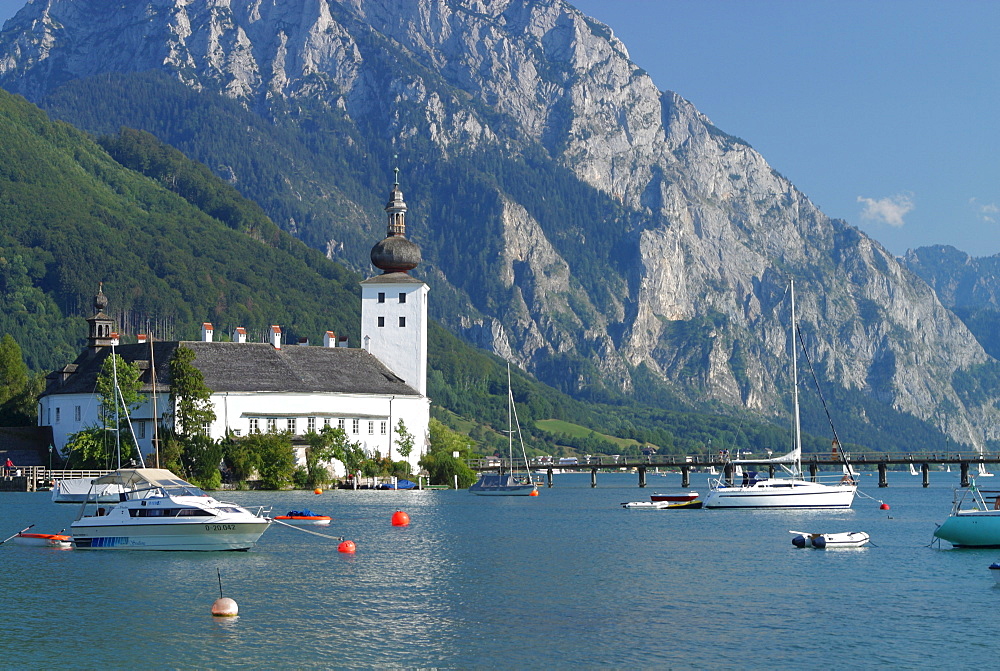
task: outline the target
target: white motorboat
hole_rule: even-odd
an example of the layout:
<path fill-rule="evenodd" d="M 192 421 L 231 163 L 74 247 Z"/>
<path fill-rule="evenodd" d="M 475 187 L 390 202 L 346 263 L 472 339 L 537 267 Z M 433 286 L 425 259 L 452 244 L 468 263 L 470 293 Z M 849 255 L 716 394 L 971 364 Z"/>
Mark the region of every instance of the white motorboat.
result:
<path fill-rule="evenodd" d="M 117 484 L 123 488 L 119 502 L 111 506 L 90 501 L 84 503 L 77 518 L 70 526 L 74 548 L 81 549 L 152 550 L 194 550 L 198 551 L 249 550 L 272 523 L 261 508 L 255 514 L 236 504 L 221 502 L 166 469 L 137 469 L 121 469 L 94 481 L 94 485 Z"/>
<path fill-rule="evenodd" d="M 867 544 L 870 539 L 870 535 L 864 532 L 846 532 L 826 534 L 794 531 L 789 532 L 796 535 L 792 538 L 792 543 L 795 547 L 802 548 L 828 549 L 847 548 L 858 548 Z"/>
<path fill-rule="evenodd" d="M 969 487 L 956 489 L 953 499 L 952 510 L 949 516 L 934 532 L 934 536 L 950 543 L 956 547 L 985 548 L 1000 548 L 1000 491 L 988 491 L 980 490 L 973 481 Z"/>
<path fill-rule="evenodd" d="M 98 502 L 119 502 L 119 495 L 123 490 L 119 485 L 113 484 L 100 485 L 92 491 L 93 477 L 54 480 L 51 496 L 53 502 L 60 503 L 81 503 L 87 500 L 88 496 L 95 497 Z"/>
<path fill-rule="evenodd" d="M 725 469 L 731 474 L 742 469 L 742 481 L 738 483 L 725 475 L 709 480 L 709 492 L 704 501 L 705 508 L 786 508 L 839 509 L 850 508 L 857 489 L 856 483 L 845 457 L 847 472 L 842 476 L 837 473 L 835 482 L 824 482 L 818 477 L 807 480 L 803 478 L 801 459 L 801 434 L 798 391 L 798 376 L 796 336 L 798 330 L 795 312 L 794 284 L 791 284 L 792 357 L 794 440 L 793 449 L 785 455 L 771 459 L 733 459 Z M 787 477 L 772 478 L 746 468 L 754 465 L 771 467 L 778 466 L 784 470 Z M 835 432 L 834 445 L 839 446 L 839 440 Z"/>
<path fill-rule="evenodd" d="M 507 462 L 510 466 L 510 470 L 505 472 L 502 462 L 499 472 L 487 472 L 481 473 L 476 483 L 469 487 L 468 491 L 481 496 L 538 496 L 537 485 L 533 480 L 527 468 L 520 474 L 514 465 L 513 446 L 512 438 L 515 428 L 518 434 L 523 461 L 526 467 L 528 462 L 519 425 L 516 414 L 510 380 L 510 368 L 508 363 L 507 373 L 508 381 L 508 455 Z"/>

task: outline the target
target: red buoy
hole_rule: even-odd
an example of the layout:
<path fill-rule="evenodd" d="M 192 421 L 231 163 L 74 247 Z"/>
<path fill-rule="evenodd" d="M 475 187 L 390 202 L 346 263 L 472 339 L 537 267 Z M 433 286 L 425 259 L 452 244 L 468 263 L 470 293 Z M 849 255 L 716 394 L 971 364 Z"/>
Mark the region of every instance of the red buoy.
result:
<path fill-rule="evenodd" d="M 538 496 L 539 494 L 537 490 L 538 489 L 534 490 L 528 495 L 531 496 Z"/>
<path fill-rule="evenodd" d="M 409 514 L 398 510 L 393 514 L 391 522 L 393 526 L 408 526 L 410 522 Z"/>
<path fill-rule="evenodd" d="M 889 504 L 883 503 L 880 505 L 880 509 L 883 510 L 890 510 L 890 508 Z"/>
<path fill-rule="evenodd" d="M 323 492 L 324 491 L 320 488 L 318 487 L 314 489 L 314 494 L 317 495 L 321 495 Z"/>
<path fill-rule="evenodd" d="M 356 549 L 356 546 L 354 542 L 349 540 L 345 540 L 338 545 L 338 551 L 344 553 L 355 553 Z"/>

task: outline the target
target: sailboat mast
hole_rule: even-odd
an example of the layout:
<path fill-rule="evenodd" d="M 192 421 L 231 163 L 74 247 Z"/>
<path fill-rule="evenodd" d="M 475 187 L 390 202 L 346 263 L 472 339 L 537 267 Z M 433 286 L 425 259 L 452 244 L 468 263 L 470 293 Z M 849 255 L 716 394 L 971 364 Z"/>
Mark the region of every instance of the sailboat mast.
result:
<path fill-rule="evenodd" d="M 801 433 L 797 365 L 797 343 L 795 335 L 797 327 L 795 303 L 794 283 L 794 279 L 790 279 L 792 338 L 791 346 L 792 354 L 793 392 L 794 420 L 794 437 L 796 457 L 796 469 L 801 475 Z"/>
<path fill-rule="evenodd" d="M 115 426 L 116 444 L 117 464 L 116 468 L 120 470 L 121 466 L 120 431 L 119 403 L 118 394 L 118 382 L 114 341 L 112 341 L 111 348 L 111 354 L 113 369 L 114 388 L 113 393 L 115 408 Z"/>
<path fill-rule="evenodd" d="M 513 424 L 513 401 L 511 385 L 510 366 L 508 361 L 507 366 L 508 388 L 508 445 L 508 455 L 511 473 L 514 471 L 513 464 L 513 450 L 512 446 Z"/>

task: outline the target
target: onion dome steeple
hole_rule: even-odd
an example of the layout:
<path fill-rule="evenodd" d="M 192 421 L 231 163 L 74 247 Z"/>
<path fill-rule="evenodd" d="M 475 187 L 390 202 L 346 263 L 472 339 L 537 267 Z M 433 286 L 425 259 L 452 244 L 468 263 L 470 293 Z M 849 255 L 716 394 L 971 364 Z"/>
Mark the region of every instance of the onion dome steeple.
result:
<path fill-rule="evenodd" d="M 398 272 L 406 273 L 416 267 L 421 262 L 421 255 L 419 247 L 405 237 L 405 216 L 407 209 L 399 186 L 398 167 L 394 169 L 395 179 L 388 203 L 385 208 L 388 216 L 387 237 L 378 243 L 372 248 L 370 256 L 373 265 L 382 270 L 384 274 Z"/>
<path fill-rule="evenodd" d="M 108 307 L 108 300 L 103 291 L 103 283 L 100 283 L 98 292 L 94 299 L 95 314 L 87 320 L 89 325 L 88 346 L 91 350 L 112 345 L 112 335 L 115 329 L 115 321 L 103 312 Z"/>

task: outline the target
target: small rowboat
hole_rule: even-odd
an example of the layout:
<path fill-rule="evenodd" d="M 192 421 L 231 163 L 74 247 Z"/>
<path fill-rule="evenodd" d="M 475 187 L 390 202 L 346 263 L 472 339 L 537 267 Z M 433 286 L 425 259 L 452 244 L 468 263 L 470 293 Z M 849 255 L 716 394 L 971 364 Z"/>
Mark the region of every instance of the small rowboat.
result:
<path fill-rule="evenodd" d="M 791 531 L 789 532 L 796 535 L 792 540 L 792 544 L 798 548 L 834 549 L 841 548 L 860 548 L 869 542 L 870 535 L 864 532 L 847 532 L 827 534 L 821 534 L 805 532 Z"/>
<path fill-rule="evenodd" d="M 1000 585 L 1000 563 L 994 563 L 989 566 L 989 569 L 995 580 Z"/>
<path fill-rule="evenodd" d="M 328 526 L 331 521 L 331 517 L 324 515 L 318 515 L 309 510 L 304 510 L 300 511 L 289 511 L 286 515 L 280 516 L 275 516 L 275 520 L 283 523 L 298 526 Z"/>
<path fill-rule="evenodd" d="M 650 496 L 650 500 L 653 502 L 659 502 L 682 503 L 696 501 L 700 495 L 696 492 L 685 492 L 680 494 L 672 494 L 664 495 L 655 493 Z"/>
<path fill-rule="evenodd" d="M 651 501 L 647 502 L 643 501 L 629 502 L 625 502 L 621 503 L 623 508 L 632 509 L 659 510 L 682 509 L 697 509 L 702 508 L 704 502 L 694 499 L 675 503 L 668 501 Z"/>
<path fill-rule="evenodd" d="M 19 545 L 40 547 L 57 548 L 67 549 L 72 547 L 72 540 L 71 536 L 60 534 L 46 534 L 19 532 L 17 535 L 9 539 L 11 543 Z"/>

